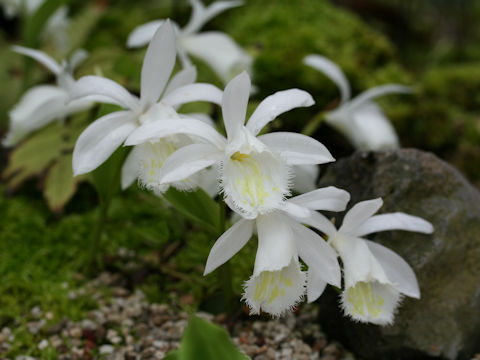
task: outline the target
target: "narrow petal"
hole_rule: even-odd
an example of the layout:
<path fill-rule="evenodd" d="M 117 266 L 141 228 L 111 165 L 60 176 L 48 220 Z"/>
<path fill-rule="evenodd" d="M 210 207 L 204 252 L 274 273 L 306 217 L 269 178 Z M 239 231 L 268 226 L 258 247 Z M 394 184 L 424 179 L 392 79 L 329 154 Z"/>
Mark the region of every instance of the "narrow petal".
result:
<path fill-rule="evenodd" d="M 88 52 L 86 50 L 82 49 L 77 49 L 70 57 L 69 61 L 69 65 L 72 72 L 81 64 L 86 60 L 88 56 Z"/>
<path fill-rule="evenodd" d="M 121 174 L 121 184 L 122 190 L 124 190 L 131 186 L 138 177 L 139 173 L 139 160 L 137 156 L 137 147 L 133 147 L 126 159 L 122 167 Z"/>
<path fill-rule="evenodd" d="M 314 101 L 310 94 L 302 90 L 296 89 L 290 89 L 288 90 L 280 91 L 264 99 L 258 106 L 249 119 L 246 127 L 255 135 L 259 133 L 264 126 L 273 120 L 279 115 L 283 113 L 299 107 L 307 107 L 313 105 Z"/>
<path fill-rule="evenodd" d="M 318 272 L 313 269 L 309 270 L 307 276 L 307 295 L 308 303 L 311 303 L 317 300 L 322 294 L 327 286 L 327 282 L 326 282 L 320 277 Z"/>
<path fill-rule="evenodd" d="M 117 83 L 107 78 L 96 76 L 86 76 L 79 79 L 70 90 L 70 100 L 74 100 L 82 98 L 87 98 L 92 101 L 105 102 L 115 104 L 125 108 L 134 110 L 139 107 L 139 102 L 138 98 L 129 93 L 126 89 Z"/>
<path fill-rule="evenodd" d="M 308 192 L 313 190 L 317 187 L 316 183 L 320 173 L 319 166 L 315 165 L 292 165 L 293 179 L 293 188 L 295 192 L 299 193 L 303 193 Z"/>
<path fill-rule="evenodd" d="M 255 221 L 243 219 L 236 223 L 229 229 L 216 241 L 209 254 L 205 268 L 204 275 L 207 275 L 223 264 L 236 254 L 248 241 L 252 237 Z"/>
<path fill-rule="evenodd" d="M 315 211 L 310 210 L 308 216 L 304 216 L 304 214 L 299 214 L 295 212 L 290 212 L 291 208 L 287 207 L 282 210 L 287 212 L 289 216 L 290 216 L 297 221 L 301 223 L 312 227 L 322 232 L 327 235 L 328 235 L 329 239 L 336 235 L 337 231 L 335 227 L 330 220 L 323 215 Z"/>
<path fill-rule="evenodd" d="M 128 35 L 127 44 L 127 48 L 135 48 L 142 47 L 146 45 L 150 42 L 153 37 L 155 33 L 161 26 L 164 22 L 164 20 L 155 20 L 150 22 L 143 24 L 137 27 Z"/>
<path fill-rule="evenodd" d="M 186 85 L 178 88 L 174 90 L 165 96 L 161 101 L 171 106 L 179 106 L 191 102 L 202 101 L 211 102 L 221 106 L 222 100 L 223 92 L 215 86 L 210 84 L 202 83 L 196 83 L 194 84 Z"/>
<path fill-rule="evenodd" d="M 393 323 L 395 311 L 401 299 L 401 295 L 398 290 L 390 284 L 383 284 L 377 281 L 371 281 L 367 282 L 357 282 L 354 286 L 346 288 L 342 293 L 341 298 L 341 303 L 344 314 L 359 322 L 371 323 L 379 325 L 387 325 Z"/>
<path fill-rule="evenodd" d="M 15 52 L 32 58 L 37 61 L 43 65 L 49 70 L 56 75 L 59 75 L 62 71 L 61 67 L 55 60 L 45 53 L 41 51 L 33 49 L 20 46 L 13 46 L 12 49 Z"/>
<path fill-rule="evenodd" d="M 340 91 L 341 95 L 341 102 L 342 104 L 349 100 L 351 95 L 350 85 L 345 75 L 338 65 L 333 62 L 327 58 L 323 56 L 317 55 L 310 55 L 305 57 L 303 61 L 305 65 L 307 65 L 321 72 L 325 75 L 337 85 Z"/>
<path fill-rule="evenodd" d="M 227 138 L 231 139 L 234 138 L 235 132 L 244 124 L 251 86 L 250 77 L 246 72 L 243 72 L 228 83 L 223 93 L 222 112 L 225 126 L 227 134 Z"/>
<path fill-rule="evenodd" d="M 389 230 L 402 230 L 429 234 L 433 232 L 433 225 L 429 222 L 419 217 L 414 216 L 399 212 L 386 214 L 376 215 L 368 219 L 357 229 L 356 234 L 358 236 L 363 236 L 372 233 Z"/>
<path fill-rule="evenodd" d="M 182 180 L 205 168 L 218 162 L 223 158 L 224 154 L 217 148 L 209 144 L 192 144 L 181 148 L 173 153 L 165 162 L 161 170 L 160 183 L 169 183 Z"/>
<path fill-rule="evenodd" d="M 149 45 L 143 62 L 141 74 L 141 95 L 140 97 L 142 106 L 148 105 L 152 105 L 157 102 L 165 87 L 175 65 L 176 53 L 176 43 L 174 30 L 169 20 L 166 20 L 164 24 L 159 28 L 153 37 Z"/>
<path fill-rule="evenodd" d="M 211 31 L 182 37 L 179 41 L 184 50 L 194 57 L 199 59 L 207 64 L 217 75 L 225 84 L 234 77 L 243 71 L 251 72 L 251 67 L 253 60 L 251 56 L 242 48 L 229 36 L 223 33 Z"/>
<path fill-rule="evenodd" d="M 348 211 L 343 220 L 342 225 L 338 231 L 344 234 L 357 235 L 358 229 L 365 221 L 376 213 L 380 209 L 383 204 L 383 200 L 381 198 L 377 198 L 372 200 L 363 201 L 356 204 Z"/>
<path fill-rule="evenodd" d="M 309 266 L 309 270 L 313 270 L 324 281 L 335 286 L 340 287 L 341 285 L 341 276 L 340 267 L 337 258 L 338 256 L 334 249 L 322 238 L 318 234 L 293 220 L 286 218 L 294 232 L 296 245 L 300 258 Z"/>
<path fill-rule="evenodd" d="M 149 141 L 176 134 L 183 134 L 195 136 L 203 139 L 216 146 L 220 149 L 224 149 L 226 141 L 224 137 L 217 132 L 214 128 L 200 120 L 189 118 L 178 118 L 176 119 L 164 119 L 143 124 L 128 137 L 125 144 L 128 145 L 135 145 Z"/>
<path fill-rule="evenodd" d="M 197 32 L 202 28 L 204 24 L 221 13 L 228 9 L 242 5 L 244 1 L 216 1 L 211 4 L 206 8 L 200 0 L 190 0 L 193 10 L 190 20 L 183 30 L 183 33 L 187 34 L 191 34 Z"/>
<path fill-rule="evenodd" d="M 294 203 L 313 210 L 338 211 L 344 211 L 350 199 L 350 195 L 347 191 L 332 186 L 328 187 L 317 189 L 307 193 L 290 198 L 288 202 Z"/>
<path fill-rule="evenodd" d="M 347 104 L 350 109 L 360 106 L 364 103 L 372 100 L 380 96 L 395 93 L 400 93 L 407 94 L 412 93 L 412 88 L 410 87 L 398 84 L 388 84 L 384 85 L 378 86 L 365 91 L 357 96 L 353 99 Z"/>
<path fill-rule="evenodd" d="M 335 160 L 325 146 L 318 141 L 308 136 L 301 134 L 290 132 L 275 132 L 259 136 L 258 139 L 264 143 L 273 151 L 277 152 L 290 165 L 307 165 L 322 164 L 335 161 Z"/>
<path fill-rule="evenodd" d="M 174 75 L 169 82 L 165 90 L 163 98 L 164 99 L 166 95 L 170 93 L 174 90 L 183 86 L 193 84 L 197 77 L 197 70 L 195 66 L 188 66 L 183 69 Z"/>
<path fill-rule="evenodd" d="M 370 250 L 382 267 L 389 280 L 399 292 L 411 297 L 418 299 L 420 298 L 420 291 L 417 279 L 415 273 L 406 261 L 393 251 L 377 243 L 367 240 L 365 240 Z"/>
<path fill-rule="evenodd" d="M 73 166 L 74 176 L 90 172 L 95 169 L 105 161 L 124 141 L 127 137 L 136 127 L 132 112 L 128 111 L 121 111 L 108 114 L 96 120 L 85 129 L 79 137 L 75 145 L 73 153 Z"/>

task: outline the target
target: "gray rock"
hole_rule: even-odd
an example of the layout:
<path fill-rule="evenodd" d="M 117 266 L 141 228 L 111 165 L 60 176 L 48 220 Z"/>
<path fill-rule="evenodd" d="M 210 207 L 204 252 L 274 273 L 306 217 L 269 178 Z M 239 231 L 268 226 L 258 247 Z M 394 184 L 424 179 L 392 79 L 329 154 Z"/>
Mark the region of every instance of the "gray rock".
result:
<path fill-rule="evenodd" d="M 436 230 L 432 236 L 399 231 L 382 232 L 369 237 L 390 248 L 406 259 L 417 275 L 422 293 L 421 300 L 405 298 L 397 314 L 394 325 L 383 327 L 356 323 L 342 316 L 338 307 L 338 295 L 331 289 L 320 298 L 320 318 L 324 331 L 340 339 L 355 353 L 367 359 L 427 359 L 433 357 L 440 357 L 448 359 L 470 359 L 480 348 L 480 192 L 466 181 L 458 171 L 432 154 L 410 149 L 406 149 L 393 152 L 377 153 L 356 153 L 349 158 L 340 160 L 330 166 L 320 180 L 320 186 L 334 185 L 350 192 L 352 196 L 350 206 L 356 202 L 381 196 L 385 203 L 380 212 L 390 212 L 401 211 L 422 217 L 432 222 Z"/>

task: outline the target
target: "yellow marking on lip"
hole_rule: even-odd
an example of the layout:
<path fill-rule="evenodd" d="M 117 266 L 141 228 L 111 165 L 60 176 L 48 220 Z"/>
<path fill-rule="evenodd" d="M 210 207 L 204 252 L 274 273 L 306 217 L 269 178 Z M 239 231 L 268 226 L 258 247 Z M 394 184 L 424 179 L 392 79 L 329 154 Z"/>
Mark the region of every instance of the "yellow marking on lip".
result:
<path fill-rule="evenodd" d="M 352 288 L 348 290 L 347 298 L 349 302 L 352 306 L 351 311 L 353 315 L 365 315 L 365 308 L 371 316 L 375 317 L 379 316 L 385 303 L 384 298 L 380 296 L 373 293 L 371 283 L 359 282 Z"/>
<path fill-rule="evenodd" d="M 249 156 L 250 155 L 241 153 L 238 151 L 231 155 L 231 159 L 233 160 L 240 161 L 240 162 L 244 160 L 249 158 Z"/>

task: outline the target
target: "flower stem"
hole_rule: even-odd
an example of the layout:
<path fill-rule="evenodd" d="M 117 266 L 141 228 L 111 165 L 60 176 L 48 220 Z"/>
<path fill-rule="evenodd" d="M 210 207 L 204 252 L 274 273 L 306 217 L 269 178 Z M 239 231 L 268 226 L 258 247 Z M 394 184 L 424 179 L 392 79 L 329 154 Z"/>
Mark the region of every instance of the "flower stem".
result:
<path fill-rule="evenodd" d="M 232 281 L 233 277 L 233 273 L 231 265 L 228 261 L 219 268 L 219 278 L 225 303 L 225 306 L 227 315 L 231 315 L 235 312 L 236 308 L 236 301 Z M 221 236 L 226 229 L 226 207 L 224 202 L 220 200 L 219 213 L 220 218 L 219 225 L 219 236 Z"/>
<path fill-rule="evenodd" d="M 101 239 L 102 234 L 104 229 L 108 211 L 109 206 L 109 202 L 104 201 L 100 201 L 99 212 L 92 239 L 90 250 L 90 254 L 88 264 L 87 272 L 95 272 L 99 270 L 102 266 L 102 262 L 101 257 L 99 252 Z"/>
<path fill-rule="evenodd" d="M 309 136 L 312 136 L 324 120 L 325 118 L 325 112 L 320 112 L 314 116 L 307 124 L 302 130 L 302 134 Z"/>

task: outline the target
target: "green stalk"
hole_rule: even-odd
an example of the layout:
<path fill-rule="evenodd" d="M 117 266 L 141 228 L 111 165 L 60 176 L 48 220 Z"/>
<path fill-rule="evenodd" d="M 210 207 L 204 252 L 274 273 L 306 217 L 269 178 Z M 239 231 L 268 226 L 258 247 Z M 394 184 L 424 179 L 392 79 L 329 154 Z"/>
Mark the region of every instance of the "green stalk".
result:
<path fill-rule="evenodd" d="M 90 250 L 90 254 L 88 264 L 87 272 L 95 272 L 102 268 L 102 261 L 99 250 L 100 250 L 101 237 L 104 229 L 107 218 L 108 210 L 110 203 L 101 199 L 100 204 L 99 211 L 94 233 L 93 233 Z"/>
<path fill-rule="evenodd" d="M 302 134 L 309 136 L 312 136 L 324 120 L 325 118 L 325 112 L 320 112 L 312 118 L 307 124 L 302 131 Z"/>
<path fill-rule="evenodd" d="M 226 307 L 226 311 L 227 315 L 231 315 L 235 313 L 237 307 L 236 302 L 232 279 L 233 279 L 233 273 L 232 268 L 230 262 L 227 261 L 226 263 L 222 265 L 219 269 L 219 278 Z M 219 214 L 220 218 L 219 237 L 223 234 L 226 229 L 226 207 L 224 202 L 220 201 Z"/>

